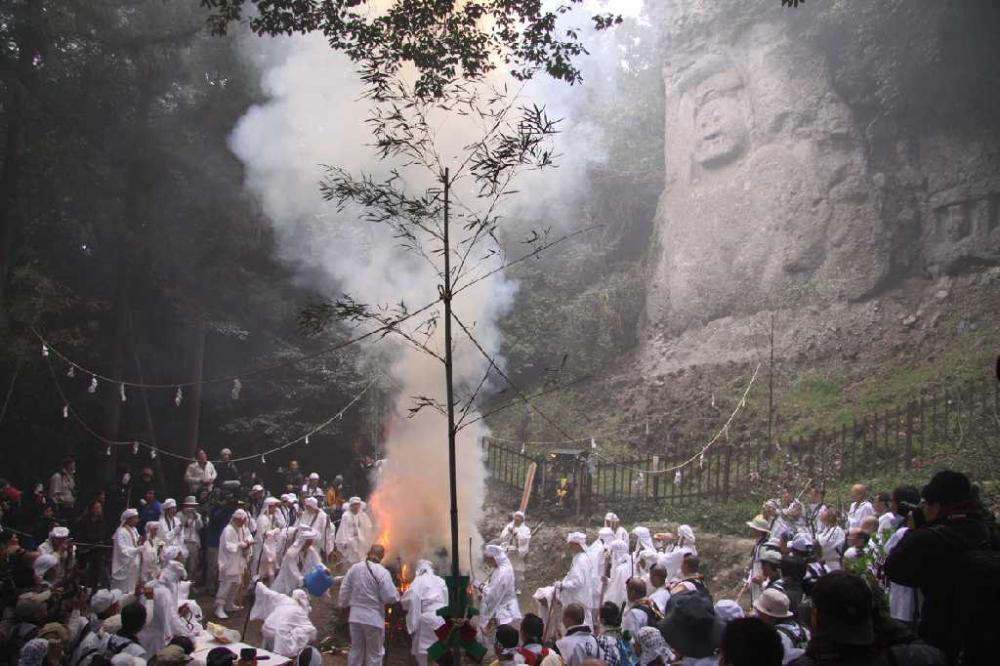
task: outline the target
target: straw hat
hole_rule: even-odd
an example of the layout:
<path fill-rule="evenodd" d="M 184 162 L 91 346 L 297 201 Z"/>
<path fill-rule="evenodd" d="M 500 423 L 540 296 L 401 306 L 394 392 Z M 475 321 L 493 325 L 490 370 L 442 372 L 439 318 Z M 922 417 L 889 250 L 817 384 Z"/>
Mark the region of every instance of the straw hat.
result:
<path fill-rule="evenodd" d="M 766 589 L 761 595 L 753 604 L 754 609 L 760 614 L 775 618 L 789 618 L 794 615 L 790 610 L 790 602 L 788 597 L 781 591 L 774 589 Z"/>
<path fill-rule="evenodd" d="M 769 533 L 770 531 L 770 526 L 767 520 L 760 514 L 757 514 L 752 520 L 745 523 L 750 528 L 757 531 Z"/>

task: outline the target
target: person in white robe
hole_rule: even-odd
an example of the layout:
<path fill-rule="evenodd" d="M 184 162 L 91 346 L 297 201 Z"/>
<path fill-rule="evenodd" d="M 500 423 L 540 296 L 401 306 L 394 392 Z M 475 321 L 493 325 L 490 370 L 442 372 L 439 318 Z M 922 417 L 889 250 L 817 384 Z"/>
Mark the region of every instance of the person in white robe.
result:
<path fill-rule="evenodd" d="M 292 527 L 296 522 L 299 515 L 297 501 L 297 496 L 293 493 L 286 493 L 281 496 L 282 503 L 280 510 L 284 520 L 284 527 Z"/>
<path fill-rule="evenodd" d="M 250 614 L 250 620 L 264 620 L 261 632 L 265 649 L 293 660 L 301 650 L 316 639 L 317 631 L 309 616 L 311 610 L 308 596 L 304 590 L 298 589 L 287 595 L 273 591 L 261 582 L 257 582 L 255 590 L 255 602 Z"/>
<path fill-rule="evenodd" d="M 152 594 L 151 612 L 148 612 L 147 623 L 138 635 L 139 641 L 148 654 L 155 654 L 164 647 L 173 636 L 186 635 L 193 638 L 188 625 L 182 621 L 179 611 L 180 604 L 178 586 L 186 574 L 183 565 L 175 560 L 167 564 L 156 580 L 147 585 Z"/>
<path fill-rule="evenodd" d="M 427 666 L 427 650 L 438 640 L 435 631 L 446 621 L 437 614 L 438 610 L 449 605 L 449 595 L 445 580 L 435 574 L 432 563 L 426 560 L 419 560 L 416 566 L 414 579 L 402 597 L 401 604 L 406 613 L 407 629 L 411 637 L 411 653 L 419 666 Z"/>
<path fill-rule="evenodd" d="M 251 566 L 256 578 L 269 583 L 277 573 L 280 563 L 278 559 L 283 539 L 279 508 L 280 501 L 273 497 L 269 497 L 264 500 L 263 508 L 256 519 L 255 538 Z"/>
<path fill-rule="evenodd" d="M 158 522 L 149 522 L 146 526 L 144 542 L 140 545 L 141 561 L 140 580 L 140 584 L 145 584 L 157 579 L 160 574 L 160 554 L 163 544 L 159 536 L 159 528 L 160 526 Z"/>
<path fill-rule="evenodd" d="M 373 545 L 369 551 L 366 559 L 351 566 L 341 584 L 338 601 L 340 608 L 349 608 L 349 621 L 351 646 L 348 658 L 348 666 L 381 666 L 384 653 L 385 631 L 385 606 L 399 601 L 398 591 L 393 582 L 391 574 L 380 563 L 386 554 L 382 545 Z"/>
<path fill-rule="evenodd" d="M 244 572 L 248 569 L 253 539 L 247 526 L 247 513 L 242 509 L 237 509 L 221 534 L 218 556 L 219 585 L 215 603 L 215 615 L 220 619 L 228 619 L 227 611 L 241 610 L 236 603 L 236 598 Z"/>
<path fill-rule="evenodd" d="M 316 547 L 318 534 L 309 527 L 301 526 L 296 529 L 295 541 L 287 550 L 283 556 L 279 571 L 270 588 L 277 592 L 288 595 L 294 590 L 302 586 L 305 574 L 309 573 L 318 565 L 322 565 L 322 558 Z"/>
<path fill-rule="evenodd" d="M 823 563 L 828 571 L 836 571 L 842 569 L 842 552 L 846 539 L 846 531 L 838 524 L 837 513 L 833 508 L 827 507 L 821 515 L 821 529 L 816 532 L 815 545 L 818 559 Z"/>
<path fill-rule="evenodd" d="M 610 548 L 615 538 L 615 531 L 609 527 L 601 527 L 597 539 L 587 547 L 586 552 L 593 565 L 593 574 L 595 582 L 594 596 L 590 607 L 593 612 L 599 610 L 601 603 L 601 587 L 600 582 L 609 575 L 608 569 L 611 564 Z"/>
<path fill-rule="evenodd" d="M 485 547 L 485 562 L 493 568 L 488 581 L 483 588 L 480 612 L 479 626 L 484 629 L 491 620 L 495 620 L 497 625 L 509 624 L 517 625 L 522 617 L 515 590 L 515 578 L 513 569 L 505 551 L 499 546 L 490 544 Z"/>
<path fill-rule="evenodd" d="M 168 498 L 163 502 L 161 516 L 158 522 L 159 526 L 159 538 L 165 546 L 172 545 L 183 547 L 184 545 L 182 535 L 182 523 L 178 513 L 178 509 L 176 500 L 172 498 Z"/>
<path fill-rule="evenodd" d="M 513 520 L 505 526 L 500 535 L 500 544 L 504 548 L 514 570 L 517 594 L 520 594 L 526 566 L 526 560 L 529 550 L 531 536 L 531 531 L 525 523 L 525 513 L 518 511 L 513 514 Z"/>
<path fill-rule="evenodd" d="M 317 497 L 312 496 L 305 499 L 303 505 L 303 511 L 298 521 L 297 525 L 301 527 L 309 527 L 315 534 L 316 547 L 325 561 L 333 555 L 335 548 L 335 530 L 331 524 L 327 513 L 321 509 Z"/>
<path fill-rule="evenodd" d="M 348 502 L 335 537 L 337 549 L 342 555 L 349 566 L 359 562 L 363 561 L 372 541 L 373 527 L 371 520 L 364 511 L 364 504 L 359 497 L 352 497 Z"/>
<path fill-rule="evenodd" d="M 627 530 L 621 526 L 620 520 L 617 514 L 609 511 L 605 516 L 604 521 L 604 526 L 612 530 L 613 535 L 609 542 L 618 539 L 625 541 L 627 544 L 629 541 L 629 534 Z"/>
<path fill-rule="evenodd" d="M 658 563 L 666 569 L 668 581 L 677 579 L 680 575 L 682 563 L 686 555 L 697 555 L 696 538 L 693 529 L 688 525 L 684 524 L 679 526 L 676 534 L 668 533 L 664 535 L 664 539 L 668 544 L 667 551 L 658 558 Z"/>
<path fill-rule="evenodd" d="M 857 484 L 851 487 L 851 493 L 852 501 L 849 508 L 847 516 L 847 529 L 857 529 L 861 528 L 863 522 L 866 517 L 875 515 L 875 510 L 871 502 L 867 500 L 867 488 L 862 484 Z"/>
<path fill-rule="evenodd" d="M 616 538 L 611 544 L 611 571 L 606 584 L 601 583 L 604 588 L 604 594 L 602 602 L 611 602 L 620 608 L 627 598 L 626 593 L 626 584 L 633 574 L 633 565 L 628 542 Z"/>
<path fill-rule="evenodd" d="M 637 539 L 633 551 L 633 560 L 635 564 L 635 576 L 644 577 L 648 576 L 648 569 L 656 563 L 658 557 L 658 553 L 652 539 L 650 531 L 647 527 L 641 526 L 637 526 L 632 530 L 632 534 Z"/>
<path fill-rule="evenodd" d="M 75 546 L 69 541 L 70 533 L 69 529 L 63 526 L 55 526 L 50 531 L 48 537 L 38 548 L 38 553 L 52 555 L 57 559 L 55 578 L 62 579 L 73 569 L 75 562 Z"/>
<path fill-rule="evenodd" d="M 130 508 L 121 513 L 120 525 L 116 530 L 113 536 L 113 543 L 111 573 L 110 583 L 112 588 L 120 591 L 124 594 L 134 594 L 139 582 L 141 565 L 140 560 L 141 547 L 145 542 L 145 538 L 140 536 L 137 530 L 139 519 L 137 509 Z"/>
<path fill-rule="evenodd" d="M 190 580 L 194 582 L 200 580 L 201 544 L 201 532 L 204 523 L 198 508 L 197 499 L 193 496 L 187 496 L 184 501 L 182 513 L 180 519 L 180 541 L 186 552 L 186 556 L 184 564 Z"/>
<path fill-rule="evenodd" d="M 597 583 L 591 559 L 585 551 L 586 547 L 586 536 L 579 532 L 572 532 L 567 537 L 568 547 L 573 557 L 569 571 L 563 579 L 554 584 L 555 592 L 564 607 L 574 603 L 578 604 L 584 608 L 585 612 L 584 624 L 593 627 L 593 619 L 591 609 L 594 596 L 594 589 Z"/>

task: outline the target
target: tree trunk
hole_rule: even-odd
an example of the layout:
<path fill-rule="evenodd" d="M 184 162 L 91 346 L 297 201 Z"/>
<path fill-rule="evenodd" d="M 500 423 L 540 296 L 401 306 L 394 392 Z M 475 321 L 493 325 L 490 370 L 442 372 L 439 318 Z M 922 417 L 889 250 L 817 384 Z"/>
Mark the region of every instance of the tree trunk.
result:
<path fill-rule="evenodd" d="M 119 244 L 117 274 L 114 301 L 110 374 L 117 382 L 104 387 L 106 408 L 105 438 L 115 441 L 120 440 L 121 410 L 122 406 L 120 382 L 123 378 L 126 349 L 129 343 L 128 338 L 130 276 L 126 245 L 123 239 Z M 118 459 L 118 446 L 111 446 L 112 453 L 108 460 L 101 480 L 103 485 L 113 478 Z"/>
<path fill-rule="evenodd" d="M 205 348 L 207 329 L 204 320 L 199 320 L 195 325 L 192 366 L 190 381 L 195 383 L 187 389 L 188 395 L 184 397 L 188 404 L 188 423 L 186 444 L 183 454 L 193 459 L 199 446 L 199 433 L 202 397 L 202 386 L 200 382 L 203 380 Z"/>

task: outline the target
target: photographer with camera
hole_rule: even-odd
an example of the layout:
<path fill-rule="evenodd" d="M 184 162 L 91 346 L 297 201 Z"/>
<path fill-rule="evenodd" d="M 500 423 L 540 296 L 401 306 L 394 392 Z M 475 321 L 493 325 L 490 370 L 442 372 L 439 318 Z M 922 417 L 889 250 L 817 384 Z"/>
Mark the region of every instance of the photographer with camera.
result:
<path fill-rule="evenodd" d="M 998 646 L 995 619 L 1000 611 L 996 595 L 998 588 L 998 558 L 1000 547 L 991 517 L 981 506 L 967 476 L 953 471 L 941 471 L 921 491 L 922 503 L 910 511 L 909 528 L 892 548 L 885 562 L 885 573 L 891 583 L 919 589 L 923 597 L 918 629 L 919 635 L 929 643 L 940 648 L 946 653 L 949 664 L 977 664 L 996 663 Z"/>

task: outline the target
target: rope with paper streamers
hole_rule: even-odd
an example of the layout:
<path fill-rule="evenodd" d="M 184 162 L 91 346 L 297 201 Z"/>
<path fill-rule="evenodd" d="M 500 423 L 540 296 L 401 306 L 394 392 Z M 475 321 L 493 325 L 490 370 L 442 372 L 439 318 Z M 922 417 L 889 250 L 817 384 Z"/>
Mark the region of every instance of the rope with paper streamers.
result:
<path fill-rule="evenodd" d="M 434 307 L 439 301 L 433 301 L 418 309 L 396 318 L 384 325 L 344 341 L 295 358 L 254 368 L 239 374 L 222 375 L 197 381 L 162 383 L 153 383 L 116 379 L 93 370 L 73 360 L 57 349 L 36 329 L 32 327 L 32 333 L 40 340 L 42 357 L 50 362 L 50 355 L 57 357 L 69 366 L 66 377 L 75 378 L 77 371 L 90 378 L 88 393 L 95 393 L 100 381 L 118 386 L 123 403 L 126 399 L 125 388 L 150 389 L 172 389 L 176 391 L 174 402 L 179 406 L 183 398 L 183 389 L 204 385 L 233 382 L 232 393 L 235 400 L 242 389 L 241 380 L 273 370 L 291 366 L 329 354 L 365 340 L 379 334 L 386 334 L 402 323 Z"/>
<path fill-rule="evenodd" d="M 681 471 L 696 460 L 703 462 L 705 453 L 728 432 L 729 427 L 741 410 L 746 406 L 748 396 L 758 376 L 762 364 L 758 363 L 740 400 L 722 427 L 708 443 L 692 456 L 683 462 L 668 468 L 657 470 L 645 470 L 628 466 L 611 460 L 596 452 L 591 455 L 617 467 L 635 472 L 641 475 L 655 475 Z"/>
<path fill-rule="evenodd" d="M 89 435 L 108 446 L 108 455 L 112 446 L 131 446 L 135 455 L 141 447 L 150 451 L 150 457 L 154 458 L 159 454 L 186 461 L 193 462 L 194 458 L 178 454 L 139 440 L 122 441 L 109 439 L 94 430 L 80 415 L 70 403 L 58 380 L 55 370 L 49 361 L 48 367 L 57 391 L 63 402 L 63 418 L 73 418 Z M 266 462 L 266 456 L 280 451 L 300 442 L 308 444 L 310 436 L 319 433 L 335 421 L 342 419 L 343 415 L 366 394 L 377 381 L 381 374 L 377 372 L 374 378 L 338 412 L 312 429 L 296 438 L 265 451 L 237 458 L 232 458 L 229 462 L 240 462 L 260 458 L 262 462 Z M 212 460 L 213 464 L 222 460 Z"/>

